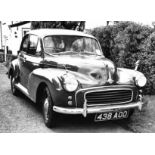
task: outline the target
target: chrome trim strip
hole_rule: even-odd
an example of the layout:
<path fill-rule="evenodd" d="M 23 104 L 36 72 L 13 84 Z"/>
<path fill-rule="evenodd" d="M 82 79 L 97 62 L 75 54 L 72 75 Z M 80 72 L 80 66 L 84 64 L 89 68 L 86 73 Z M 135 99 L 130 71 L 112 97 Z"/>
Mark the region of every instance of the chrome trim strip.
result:
<path fill-rule="evenodd" d="M 104 106 L 90 107 L 86 109 L 87 113 L 85 115 L 85 110 L 82 108 L 66 108 L 55 106 L 53 106 L 53 110 L 56 112 L 64 114 L 82 114 L 85 118 L 87 115 L 88 114 L 92 114 L 106 112 L 110 111 L 114 111 L 126 109 L 131 109 L 136 108 L 140 111 L 141 111 L 144 104 L 143 102 L 139 101 L 137 102 L 133 102 L 129 104 L 125 105 L 118 105 L 108 106 Z"/>
<path fill-rule="evenodd" d="M 116 89 L 108 88 L 110 89 L 101 90 L 91 91 L 85 92 L 84 96 L 84 100 L 88 100 L 86 99 L 86 95 L 89 93 L 96 92 L 105 92 L 103 91 L 107 92 L 105 91 L 117 90 L 115 91 L 120 90 L 130 90 L 132 93 L 131 99 L 129 101 L 125 102 L 111 103 L 108 105 L 119 104 L 120 104 L 132 102 L 133 98 L 133 93 L 132 89 L 128 88 L 120 88 Z M 107 105 L 106 103 L 104 104 L 92 104 L 87 106 L 94 106 Z"/>
<path fill-rule="evenodd" d="M 29 97 L 29 95 L 28 91 L 24 86 L 19 83 L 15 84 L 15 87 L 18 89 L 28 97 Z"/>
<path fill-rule="evenodd" d="M 87 101 L 85 100 L 83 107 L 83 116 L 86 117 L 87 115 Z"/>
<path fill-rule="evenodd" d="M 134 86 L 130 85 L 110 85 L 106 86 L 100 86 L 96 87 L 98 86 L 95 87 L 85 88 L 77 90 L 77 94 L 79 91 L 89 90 L 94 89 L 109 88 L 109 87 L 112 88 L 119 88 L 117 87 L 121 88 L 124 88 L 126 86 L 127 87 L 131 87 L 132 88 Z M 123 87 L 121 87 L 121 86 L 122 86 Z"/>

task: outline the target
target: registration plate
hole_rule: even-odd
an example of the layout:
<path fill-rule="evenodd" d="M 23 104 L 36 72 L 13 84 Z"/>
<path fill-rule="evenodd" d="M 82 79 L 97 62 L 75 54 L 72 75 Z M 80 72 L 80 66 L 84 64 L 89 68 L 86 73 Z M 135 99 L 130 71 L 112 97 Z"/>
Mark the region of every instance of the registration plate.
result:
<path fill-rule="evenodd" d="M 125 110 L 123 111 L 111 112 L 99 113 L 95 115 L 95 121 L 103 121 L 112 120 L 123 119 L 128 117 L 129 113 L 127 110 Z"/>

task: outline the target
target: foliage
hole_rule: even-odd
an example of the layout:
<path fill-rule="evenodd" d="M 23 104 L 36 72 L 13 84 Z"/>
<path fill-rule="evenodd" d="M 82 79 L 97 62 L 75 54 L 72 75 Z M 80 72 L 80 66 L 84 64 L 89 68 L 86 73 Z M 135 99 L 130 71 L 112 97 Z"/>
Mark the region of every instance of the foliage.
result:
<path fill-rule="evenodd" d="M 74 30 L 83 31 L 85 28 L 85 21 L 32 21 L 31 24 L 31 29 L 47 28 L 55 28 L 70 29 Z"/>
<path fill-rule="evenodd" d="M 135 62 L 140 59 L 142 64 L 141 71 L 144 73 L 148 80 L 147 86 L 145 88 L 145 93 L 148 94 L 155 94 L 155 65 L 152 59 L 152 56 L 155 55 L 155 33 L 153 28 L 139 24 L 132 22 L 117 22 L 119 23 L 113 25 L 109 25 L 105 27 L 99 27 L 92 30 L 91 33 L 96 37 L 97 37 L 101 45 L 104 55 L 115 62 L 118 67 L 124 67 L 132 69 L 135 67 Z"/>
<path fill-rule="evenodd" d="M 142 65 L 143 63 L 142 70 L 140 71 L 144 72 L 146 77 L 147 77 L 148 81 L 148 87 L 146 88 L 146 92 L 149 94 L 155 94 L 155 32 L 153 32 L 145 41 L 141 48 L 141 54 L 137 57 L 142 60 Z"/>

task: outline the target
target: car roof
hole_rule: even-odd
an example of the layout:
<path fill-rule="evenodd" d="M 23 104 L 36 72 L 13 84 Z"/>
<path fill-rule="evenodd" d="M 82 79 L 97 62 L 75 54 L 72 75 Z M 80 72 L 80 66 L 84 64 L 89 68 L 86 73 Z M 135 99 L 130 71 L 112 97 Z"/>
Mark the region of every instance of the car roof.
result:
<path fill-rule="evenodd" d="M 27 33 L 28 34 L 32 34 L 37 35 L 43 38 L 43 37 L 51 35 L 68 35 L 83 36 L 92 38 L 96 38 L 91 35 L 87 34 L 86 33 L 75 30 L 71 30 L 61 29 L 35 29 L 37 30 L 32 30 Z"/>

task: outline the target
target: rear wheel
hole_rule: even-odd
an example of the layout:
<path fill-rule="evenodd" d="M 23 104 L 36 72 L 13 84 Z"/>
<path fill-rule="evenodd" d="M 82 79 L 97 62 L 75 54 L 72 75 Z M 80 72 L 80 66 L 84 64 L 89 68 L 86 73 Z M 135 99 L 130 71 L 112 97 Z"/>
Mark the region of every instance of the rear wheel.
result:
<path fill-rule="evenodd" d="M 48 128 L 54 127 L 55 125 L 55 120 L 56 122 L 55 117 L 56 114 L 53 110 L 53 101 L 49 90 L 48 87 L 45 87 L 43 91 L 42 99 L 41 103 L 42 101 L 42 104 L 43 116 L 45 124 Z"/>
<path fill-rule="evenodd" d="M 15 78 L 14 76 L 11 76 L 10 80 L 11 86 L 11 90 L 13 95 L 17 96 L 18 95 L 18 91 L 16 87 L 15 86 L 16 83 Z"/>

